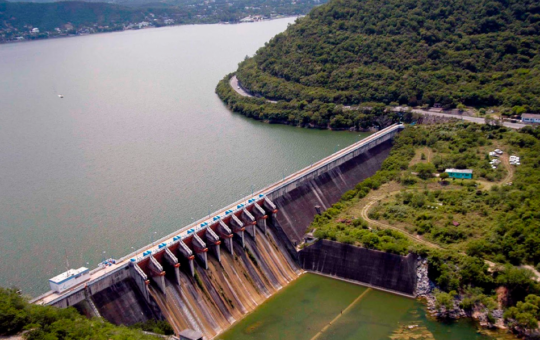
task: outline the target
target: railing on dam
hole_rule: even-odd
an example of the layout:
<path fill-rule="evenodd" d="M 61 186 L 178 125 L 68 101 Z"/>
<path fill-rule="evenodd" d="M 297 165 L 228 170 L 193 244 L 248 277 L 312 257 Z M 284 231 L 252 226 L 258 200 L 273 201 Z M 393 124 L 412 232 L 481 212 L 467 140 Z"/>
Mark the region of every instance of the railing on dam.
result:
<path fill-rule="evenodd" d="M 359 141 L 327 157 L 288 176 L 281 180 L 237 201 L 225 208 L 218 210 L 207 217 L 202 218 L 158 240 L 153 245 L 148 245 L 125 256 L 117 260 L 117 264 L 108 270 L 102 267 L 94 269 L 90 272 L 91 279 L 87 284 L 89 285 L 100 280 L 118 270 L 124 268 L 130 264 L 132 259 L 137 262 L 154 254 L 163 250 L 163 248 L 186 238 L 190 237 L 195 233 L 203 231 L 217 221 L 212 219 L 216 216 L 220 216 L 224 217 L 229 214 L 243 208 L 252 202 L 263 200 L 266 196 L 279 191 L 303 179 L 337 163 L 353 155 L 356 151 L 378 143 L 403 128 L 402 124 L 394 124 Z M 31 301 L 33 302 L 51 304 L 68 296 L 74 294 L 83 289 L 85 285 L 81 284 L 61 294 L 48 292 Z"/>
<path fill-rule="evenodd" d="M 237 206 L 241 204 L 246 205 L 250 199 L 259 199 L 272 193 L 288 185 L 299 178 L 307 176 L 317 171 L 331 163 L 350 154 L 358 149 L 366 146 L 391 133 L 404 128 L 403 124 L 394 124 L 365 138 L 327 157 L 288 176 L 281 180 L 253 193 L 253 195 L 246 196 L 230 205 L 226 208 L 220 209 L 210 214 L 211 217 L 204 217 L 178 230 L 163 237 L 154 243 L 158 245 L 162 243 L 170 244 L 175 236 L 184 233 L 192 229 L 199 231 L 208 227 L 212 222 L 213 217 L 223 215 L 227 211 L 231 210 L 235 211 Z M 118 261 L 121 262 L 130 259 L 137 255 L 149 250 L 153 250 L 152 253 L 161 250 L 156 246 L 146 246 L 123 257 Z M 200 225 L 206 222 L 205 226 Z M 186 234 L 183 238 L 189 236 Z"/>

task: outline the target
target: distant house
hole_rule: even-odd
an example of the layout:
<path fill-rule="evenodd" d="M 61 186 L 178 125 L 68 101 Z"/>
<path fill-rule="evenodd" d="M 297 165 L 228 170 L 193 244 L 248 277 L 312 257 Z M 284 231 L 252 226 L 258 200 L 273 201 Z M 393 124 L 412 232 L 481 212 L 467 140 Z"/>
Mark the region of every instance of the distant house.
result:
<path fill-rule="evenodd" d="M 524 113 L 521 117 L 523 123 L 540 123 L 540 114 L 536 114 Z"/>
<path fill-rule="evenodd" d="M 39 28 L 33 28 L 31 31 L 31 33 L 40 33 L 40 32 Z"/>
<path fill-rule="evenodd" d="M 449 177 L 453 178 L 462 179 L 472 179 L 472 174 L 473 170 L 469 169 L 446 169 L 445 172 L 448 173 Z"/>

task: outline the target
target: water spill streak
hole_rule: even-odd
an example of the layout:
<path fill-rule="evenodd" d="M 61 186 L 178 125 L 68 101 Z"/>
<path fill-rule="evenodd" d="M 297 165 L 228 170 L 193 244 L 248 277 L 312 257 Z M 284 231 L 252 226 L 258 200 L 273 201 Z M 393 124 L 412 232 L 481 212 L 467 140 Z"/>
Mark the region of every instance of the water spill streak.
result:
<path fill-rule="evenodd" d="M 270 229 L 265 236 L 260 230 L 255 238 L 245 235 L 245 248 L 235 241 L 232 255 L 225 248 L 221 248 L 221 262 L 209 253 L 207 271 L 197 263 L 194 278 L 182 271 L 179 287 L 172 278 L 166 277 L 166 289 L 165 293 L 151 283 L 149 287 L 151 294 L 165 317 L 177 333 L 184 329 L 189 328 L 202 332 L 207 339 L 213 338 L 248 313 L 252 311 L 266 299 L 293 280 L 298 277 L 301 271 L 296 264 L 280 246 Z"/>

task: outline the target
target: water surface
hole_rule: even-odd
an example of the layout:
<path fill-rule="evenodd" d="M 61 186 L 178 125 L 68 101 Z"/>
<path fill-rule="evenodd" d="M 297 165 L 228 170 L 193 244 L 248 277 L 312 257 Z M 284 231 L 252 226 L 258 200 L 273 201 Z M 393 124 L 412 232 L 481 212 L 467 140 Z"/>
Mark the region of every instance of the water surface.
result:
<path fill-rule="evenodd" d="M 304 274 L 262 305 L 254 312 L 239 322 L 226 332 L 216 338 L 220 340 L 274 340 L 278 339 L 315 340 L 380 340 L 384 339 L 403 340 L 411 339 L 428 340 L 483 340 L 507 338 L 504 334 L 485 335 L 478 332 L 475 324 L 468 320 L 447 323 L 439 322 L 427 317 L 424 305 L 419 301 L 313 274 Z"/>
<path fill-rule="evenodd" d="M 70 267 L 86 266 L 94 267 L 102 257 L 120 257 L 203 216 L 279 179 L 358 140 L 360 135 L 352 133 L 309 130 L 257 122 L 229 112 L 213 92 L 217 83 L 225 74 L 235 70 L 239 61 L 252 54 L 274 35 L 284 30 L 295 19 L 289 18 L 253 24 L 183 26 L 105 34 L 0 46 L 0 216 L 0 286 L 20 286 L 26 293 L 35 295 L 48 289 L 48 279 L 65 270 L 67 252 Z"/>

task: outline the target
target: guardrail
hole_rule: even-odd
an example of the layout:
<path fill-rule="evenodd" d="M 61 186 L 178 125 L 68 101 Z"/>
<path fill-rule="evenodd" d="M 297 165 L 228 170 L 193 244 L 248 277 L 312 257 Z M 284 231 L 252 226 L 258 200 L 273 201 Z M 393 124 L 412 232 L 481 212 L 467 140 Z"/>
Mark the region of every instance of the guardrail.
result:
<path fill-rule="evenodd" d="M 310 175 L 331 163 L 344 157 L 358 149 L 374 142 L 380 138 L 399 129 L 404 129 L 403 124 L 394 124 L 332 154 L 313 164 L 303 168 L 279 181 L 269 185 L 248 196 L 244 197 L 225 208 L 219 209 L 207 216 L 216 216 L 220 213 L 231 210 L 236 211 L 238 205 L 243 204 L 243 207 L 247 205 L 249 200 L 254 198 L 258 199 L 279 190 L 296 181 L 298 176 L 304 177 Z M 185 236 L 167 243 L 166 241 L 174 238 L 185 231 L 192 229 L 196 231 L 206 229 L 212 223 L 206 223 L 205 227 L 200 225 L 212 218 L 204 217 L 192 223 L 155 241 L 152 246 L 147 245 L 122 257 L 116 261 L 118 265 L 109 274 L 114 272 L 118 269 L 123 268 L 130 263 L 130 258 L 136 258 L 136 263 L 137 261 L 147 256 L 160 251 L 164 248 L 157 248 L 161 244 L 171 245 L 191 235 L 191 234 Z M 66 295 L 62 295 L 48 303 L 52 303 L 62 298 L 64 298 L 78 291 L 82 287 L 77 287 Z M 38 301 L 54 293 L 50 291 L 30 301 L 31 302 Z M 97 273 L 98 271 L 105 270 L 106 267 L 98 267 L 90 271 L 90 275 Z M 136 255 L 147 251 L 151 252 L 137 259 Z M 97 281 L 101 278 L 97 278 L 89 282 Z M 121 262 L 128 261 L 125 263 Z"/>
<path fill-rule="evenodd" d="M 398 129 L 403 129 L 403 124 L 394 124 L 361 140 L 324 158 L 316 163 L 299 170 L 283 179 L 268 186 L 256 192 L 252 195 L 246 196 L 230 205 L 226 208 L 219 209 L 207 216 L 215 216 L 224 211 L 230 210 L 230 207 L 234 207 L 233 211 L 239 210 L 235 208 L 241 204 L 247 205 L 247 202 L 252 198 L 258 198 L 261 194 L 265 196 L 290 184 L 294 178 L 302 173 L 302 177 L 313 173 L 332 162 L 343 157 L 360 148 L 370 144 L 372 142 Z M 210 224 L 203 227 L 199 226 L 210 218 L 206 216 L 190 224 L 155 241 L 155 244 L 159 244 L 173 238 L 179 234 L 185 231 L 193 228 L 197 231 L 207 228 Z M 144 251 L 149 249 L 148 245 L 119 259 L 118 262 L 125 261 Z M 167 245 L 171 245 L 179 240 L 167 243 Z M 151 254 L 161 250 L 156 248 Z M 337 159 L 336 155 L 341 153 Z M 101 268 L 96 269 L 101 271 Z"/>

